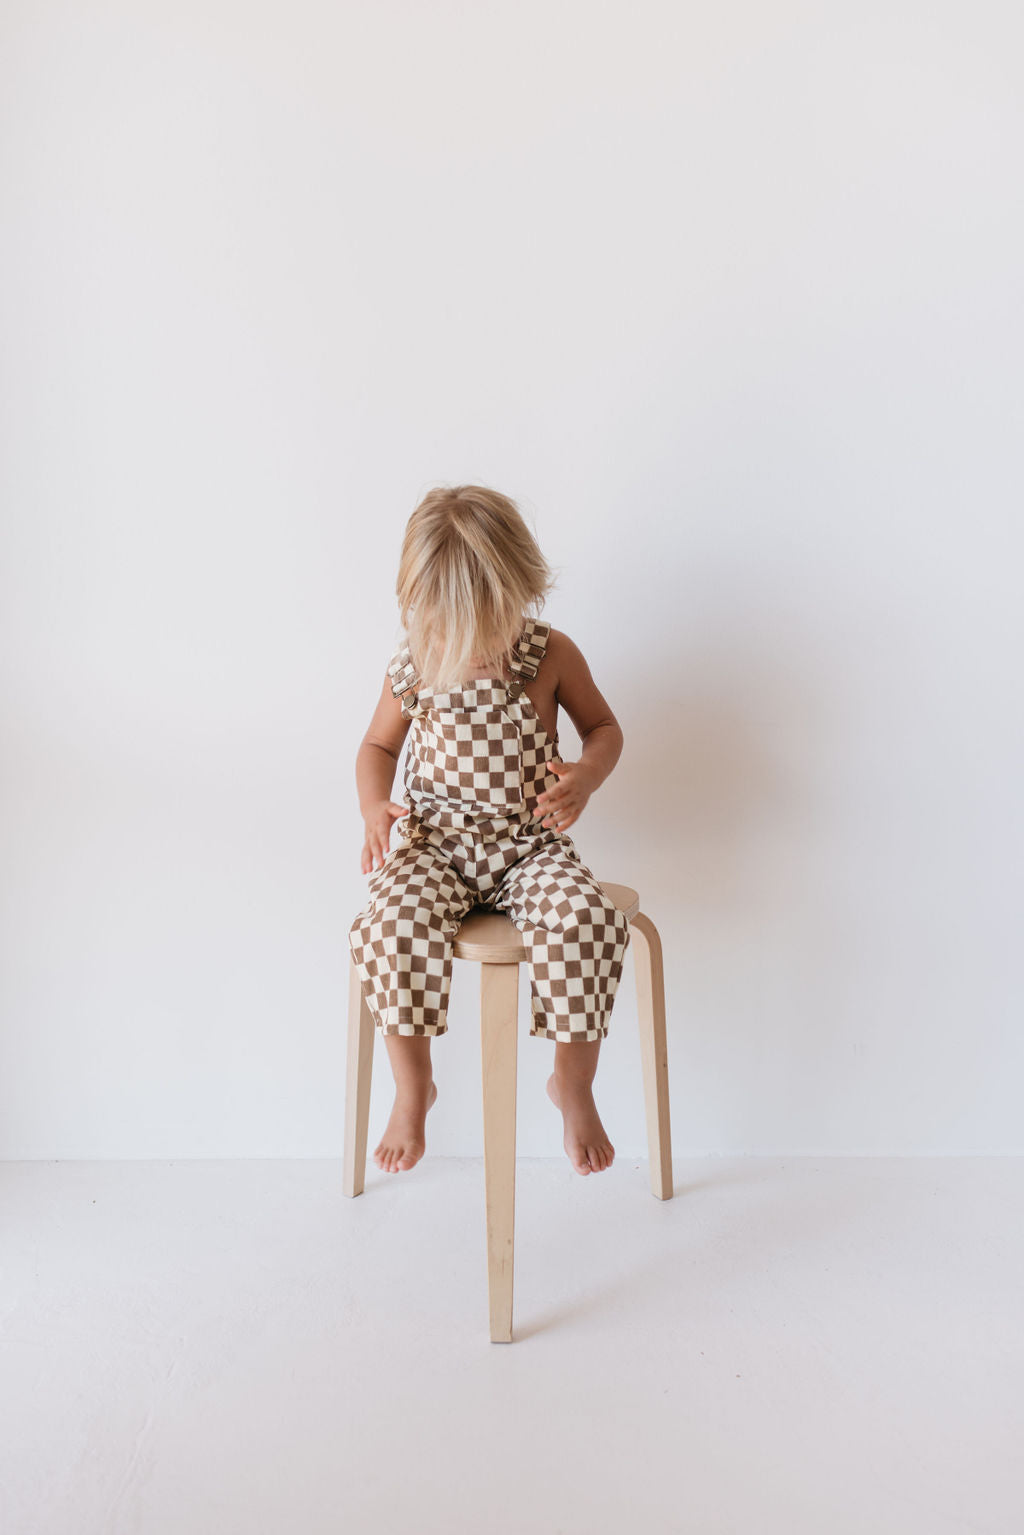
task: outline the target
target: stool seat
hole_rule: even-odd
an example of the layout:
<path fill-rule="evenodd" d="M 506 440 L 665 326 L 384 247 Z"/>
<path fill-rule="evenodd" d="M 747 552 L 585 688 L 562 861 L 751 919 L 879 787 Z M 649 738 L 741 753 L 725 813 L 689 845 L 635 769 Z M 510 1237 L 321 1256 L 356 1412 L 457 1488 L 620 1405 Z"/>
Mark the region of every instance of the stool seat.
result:
<path fill-rule="evenodd" d="M 506 912 L 479 906 L 464 915 L 453 941 L 454 958 L 480 963 L 480 1010 L 483 1092 L 484 1168 L 490 1341 L 511 1343 L 514 1245 L 517 1037 L 519 963 L 528 957 L 522 935 Z M 639 894 L 631 887 L 599 881 L 602 889 L 629 922 L 637 992 L 637 1007 L 648 1138 L 650 1188 L 656 1199 L 670 1199 L 673 1195 L 663 963 L 660 935 L 653 922 L 640 909 Z M 351 958 L 344 1154 L 343 1192 L 352 1198 L 363 1193 L 364 1187 L 372 1065 L 377 1030 L 354 962 Z"/>
<path fill-rule="evenodd" d="M 456 958 L 492 964 L 517 963 L 527 959 L 527 950 L 519 931 L 507 913 L 478 906 L 470 910 L 462 920 L 454 939 L 454 954 Z M 601 888 L 631 922 L 639 910 L 639 896 L 635 890 L 624 885 L 601 882 Z"/>

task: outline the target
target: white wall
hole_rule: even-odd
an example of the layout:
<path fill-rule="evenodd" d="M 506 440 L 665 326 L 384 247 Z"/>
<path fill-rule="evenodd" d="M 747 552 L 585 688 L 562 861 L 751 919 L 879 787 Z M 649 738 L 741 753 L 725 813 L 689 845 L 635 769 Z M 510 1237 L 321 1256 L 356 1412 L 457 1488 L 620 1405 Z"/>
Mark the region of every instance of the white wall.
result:
<path fill-rule="evenodd" d="M 481 480 L 517 497 L 562 579 L 545 615 L 580 643 L 627 734 L 623 758 L 572 833 L 597 876 L 635 885 L 665 939 L 676 1152 L 1020 1152 L 1022 842 L 1020 357 L 1022 352 L 1022 19 L 1015 4 L 584 3 L 130 4 L 8 0 L 0 37 L 3 347 L 1 1154 L 11 1158 L 341 1156 L 348 925 L 366 896 L 353 765 L 396 629 L 393 581 L 404 520 L 430 484 Z M 431 1154 L 480 1152 L 475 970 L 459 965 L 427 1143 Z M 620 1157 L 645 1149 L 630 957 L 598 1075 L 599 1102 Z M 559 1118 L 542 1093 L 552 1046 L 526 1037 L 524 979 L 519 1150 L 560 1155 Z M 390 1103 L 386 1057 L 378 1044 L 371 1145 Z"/>

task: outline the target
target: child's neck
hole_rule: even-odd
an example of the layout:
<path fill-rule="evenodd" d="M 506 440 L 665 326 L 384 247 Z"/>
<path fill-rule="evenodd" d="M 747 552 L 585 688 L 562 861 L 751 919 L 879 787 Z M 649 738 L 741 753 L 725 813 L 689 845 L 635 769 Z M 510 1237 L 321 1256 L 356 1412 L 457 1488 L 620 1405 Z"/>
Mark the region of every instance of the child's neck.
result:
<path fill-rule="evenodd" d="M 472 668 L 479 669 L 488 666 L 496 666 L 496 663 L 489 662 L 484 658 L 472 658 L 469 663 Z"/>

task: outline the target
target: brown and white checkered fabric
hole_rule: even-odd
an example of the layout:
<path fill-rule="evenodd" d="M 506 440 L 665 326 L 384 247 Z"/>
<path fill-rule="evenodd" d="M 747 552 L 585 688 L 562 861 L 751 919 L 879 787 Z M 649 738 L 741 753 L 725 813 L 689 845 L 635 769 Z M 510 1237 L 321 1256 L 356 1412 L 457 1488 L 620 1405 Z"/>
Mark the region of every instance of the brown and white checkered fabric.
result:
<path fill-rule="evenodd" d="M 629 939 L 629 922 L 604 893 L 567 834 L 539 826 L 535 798 L 558 778 L 546 766 L 558 752 L 518 683 L 488 678 L 445 693 L 421 689 L 405 640 L 388 663 L 393 688 L 411 722 L 405 772 L 407 816 L 395 823 L 397 842 L 369 882 L 369 902 L 352 924 L 349 944 L 377 1025 L 386 1033 L 437 1035 L 446 1032 L 454 935 L 463 916 L 476 904 L 507 911 L 525 939 L 531 983 L 531 1034 L 564 1042 L 605 1037 Z M 534 619 L 526 620 L 511 668 L 521 680 L 535 675 L 545 651 L 550 625 Z"/>

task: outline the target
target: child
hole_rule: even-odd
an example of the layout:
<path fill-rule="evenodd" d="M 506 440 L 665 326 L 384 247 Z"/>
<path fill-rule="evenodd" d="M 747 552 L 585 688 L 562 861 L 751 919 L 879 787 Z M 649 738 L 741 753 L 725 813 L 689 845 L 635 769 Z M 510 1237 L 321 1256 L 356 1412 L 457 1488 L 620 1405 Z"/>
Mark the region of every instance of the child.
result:
<path fill-rule="evenodd" d="M 555 1040 L 554 1069 L 546 1090 L 563 1115 L 565 1151 L 583 1175 L 610 1167 L 615 1153 L 598 1115 L 591 1088 L 629 940 L 629 922 L 602 890 L 566 834 L 622 753 L 622 731 L 573 641 L 526 610 L 541 605 L 555 581 L 515 503 L 492 489 L 471 485 L 431 490 L 412 514 L 405 532 L 396 587 L 405 636 L 391 657 L 374 716 L 356 756 L 356 780 L 366 830 L 361 872 L 370 874 L 369 903 L 352 924 L 349 943 L 375 1023 L 382 1031 L 396 1083 L 394 1108 L 373 1158 L 383 1171 L 411 1169 L 425 1152 L 425 1118 L 437 1095 L 430 1060 L 430 1039 L 446 1032 L 454 934 L 463 916 L 476 905 L 507 911 L 525 939 L 531 981 L 532 1035 Z M 562 705 L 583 741 L 581 761 L 564 763 L 558 756 L 557 714 Z M 404 806 L 390 799 L 398 758 L 411 725 Z M 393 821 L 398 845 L 388 850 Z"/>

